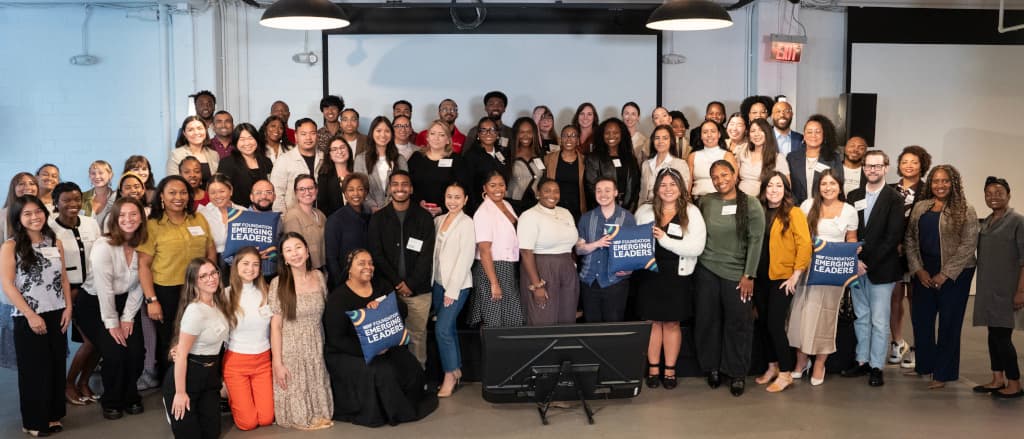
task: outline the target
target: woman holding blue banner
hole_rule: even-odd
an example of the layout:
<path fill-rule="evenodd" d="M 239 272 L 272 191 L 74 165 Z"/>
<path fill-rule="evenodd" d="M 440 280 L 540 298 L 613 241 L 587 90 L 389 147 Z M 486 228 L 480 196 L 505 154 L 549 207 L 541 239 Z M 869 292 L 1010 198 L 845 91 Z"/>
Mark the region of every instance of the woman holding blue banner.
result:
<path fill-rule="evenodd" d="M 220 256 L 224 251 L 227 240 L 227 224 L 230 210 L 242 210 L 243 207 L 233 203 L 232 199 L 233 187 L 231 181 L 226 175 L 218 173 L 213 175 L 207 186 L 210 202 L 197 208 L 197 212 L 206 218 L 214 242 L 218 257 L 218 262 L 221 262 Z M 222 268 L 222 273 L 226 275 L 228 271 Z"/>
<path fill-rule="evenodd" d="M 694 275 L 697 288 L 695 297 L 696 311 L 695 330 L 697 355 L 701 368 L 708 374 L 707 381 L 711 388 L 717 388 L 721 383 L 721 373 L 731 378 L 730 393 L 734 396 L 743 395 L 745 388 L 745 377 L 749 369 L 753 334 L 752 299 L 754 284 L 761 252 L 765 225 L 764 213 L 756 198 L 738 190 L 735 167 L 730 160 L 716 160 L 709 168 L 711 183 L 717 191 L 701 197 L 699 204 L 707 229 L 707 242 Z"/>
<path fill-rule="evenodd" d="M 914 275 L 912 282 L 914 299 L 911 312 L 916 348 L 916 365 L 913 373 L 918 376 L 933 375 L 928 389 L 944 388 L 947 381 L 956 381 L 959 376 L 960 344 L 962 326 L 976 263 L 975 254 L 979 229 L 979 223 L 974 208 L 966 201 L 959 172 L 952 165 L 938 165 L 929 172 L 921 201 L 915 205 L 911 212 L 904 245 L 910 271 Z M 936 314 L 938 318 L 938 334 L 935 329 Z"/>
<path fill-rule="evenodd" d="M 659 271 L 646 274 L 641 282 L 638 308 L 641 318 L 652 321 L 652 330 L 647 353 L 649 371 L 646 384 L 650 389 L 661 385 L 670 390 L 677 386 L 675 368 L 681 345 L 682 335 L 679 322 L 689 322 L 694 316 L 692 275 L 698 258 L 704 250 L 706 241 L 706 228 L 699 209 L 688 201 L 689 197 L 682 174 L 674 168 L 666 168 L 659 171 L 654 183 L 655 193 L 653 204 L 644 204 L 637 210 L 636 219 L 637 224 L 652 224 L 653 236 L 656 240 L 655 257 Z M 662 353 L 665 360 L 663 376 L 660 369 Z"/>
<path fill-rule="evenodd" d="M 813 371 L 809 381 L 815 386 L 823 384 L 825 375 L 825 362 L 829 354 L 836 351 L 836 334 L 840 304 L 844 291 L 844 286 L 820 285 L 808 285 L 797 290 L 794 296 L 787 333 L 790 346 L 797 348 L 797 361 L 791 378 L 800 379 L 813 364 Z M 854 207 L 846 203 L 842 188 L 843 183 L 829 168 L 821 172 L 817 191 L 813 191 L 813 197 L 804 201 L 799 208 L 807 214 L 810 235 L 826 242 L 857 242 L 858 215 Z M 813 363 L 808 358 L 815 355 Z"/>
<path fill-rule="evenodd" d="M 383 300 L 390 300 L 404 320 L 406 304 L 397 299 L 391 290 L 378 283 L 373 283 L 374 265 L 370 253 L 364 249 L 356 249 L 348 254 L 344 271 L 348 279 L 330 294 L 322 317 L 325 339 L 324 356 L 330 376 L 334 410 L 332 419 L 371 427 L 419 420 L 437 408 L 437 398 L 424 390 L 425 374 L 416 358 L 401 341 L 382 348 L 376 355 L 363 350 L 370 347 L 371 339 L 357 331 L 348 312 L 362 309 L 377 310 Z M 378 342 L 385 343 L 392 341 L 383 337 Z"/>

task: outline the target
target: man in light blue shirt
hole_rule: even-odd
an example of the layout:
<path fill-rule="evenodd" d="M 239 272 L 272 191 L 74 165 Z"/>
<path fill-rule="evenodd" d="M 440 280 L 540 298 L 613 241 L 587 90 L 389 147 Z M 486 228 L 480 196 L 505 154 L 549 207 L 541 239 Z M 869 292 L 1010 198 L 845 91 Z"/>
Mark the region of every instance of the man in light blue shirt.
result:
<path fill-rule="evenodd" d="M 793 150 L 801 147 L 803 140 L 802 134 L 791 130 L 791 126 L 794 114 L 792 106 L 787 101 L 777 101 L 772 108 L 771 119 L 774 126 L 774 132 L 778 147 L 779 153 L 784 156 L 789 154 Z"/>

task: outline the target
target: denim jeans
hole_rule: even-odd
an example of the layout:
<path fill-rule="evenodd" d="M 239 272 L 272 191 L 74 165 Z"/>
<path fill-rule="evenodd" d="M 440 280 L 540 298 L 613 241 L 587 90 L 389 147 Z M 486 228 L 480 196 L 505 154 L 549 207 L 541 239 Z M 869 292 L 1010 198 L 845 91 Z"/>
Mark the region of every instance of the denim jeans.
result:
<path fill-rule="evenodd" d="M 456 321 L 467 299 L 470 289 L 466 288 L 459 291 L 459 298 L 448 307 L 444 307 L 444 287 L 435 282 L 433 286 L 432 301 L 432 309 L 437 318 L 435 324 L 435 331 L 442 368 L 446 373 L 461 368 L 461 355 L 458 337 L 456 331 Z"/>
<path fill-rule="evenodd" d="M 854 326 L 857 340 L 856 353 L 856 360 L 861 363 L 867 363 L 873 368 L 884 368 L 885 364 L 890 332 L 890 315 L 891 299 L 894 283 L 873 284 L 865 274 L 858 279 L 859 285 L 851 289 L 851 296 L 856 317 Z"/>

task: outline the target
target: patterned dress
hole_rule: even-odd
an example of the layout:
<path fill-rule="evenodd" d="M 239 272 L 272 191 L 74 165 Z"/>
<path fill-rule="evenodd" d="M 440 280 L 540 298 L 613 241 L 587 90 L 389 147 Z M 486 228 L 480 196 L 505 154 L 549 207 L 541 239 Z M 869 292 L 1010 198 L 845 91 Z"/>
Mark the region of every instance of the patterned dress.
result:
<path fill-rule="evenodd" d="M 322 318 L 327 290 L 321 273 L 315 269 L 312 273 L 318 277 L 320 287 L 314 291 L 297 291 L 296 320 L 284 320 L 282 328 L 282 352 L 283 362 L 290 374 L 286 389 L 280 388 L 275 379 L 274 388 L 275 420 L 279 426 L 293 428 L 303 428 L 315 426 L 331 419 L 334 410 L 331 392 L 331 385 L 324 361 L 323 347 L 324 343 Z M 281 314 L 281 304 L 277 293 L 279 277 L 271 281 L 269 301 L 273 314 Z"/>

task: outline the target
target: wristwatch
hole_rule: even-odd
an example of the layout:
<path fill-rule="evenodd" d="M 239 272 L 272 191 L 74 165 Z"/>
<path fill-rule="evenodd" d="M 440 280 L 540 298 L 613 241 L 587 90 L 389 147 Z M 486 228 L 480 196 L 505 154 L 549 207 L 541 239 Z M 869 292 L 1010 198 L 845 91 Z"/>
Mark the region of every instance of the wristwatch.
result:
<path fill-rule="evenodd" d="M 157 303 L 158 302 L 158 298 L 155 296 L 150 296 L 152 297 L 148 297 L 144 298 L 144 302 L 148 305 L 149 304 Z"/>

